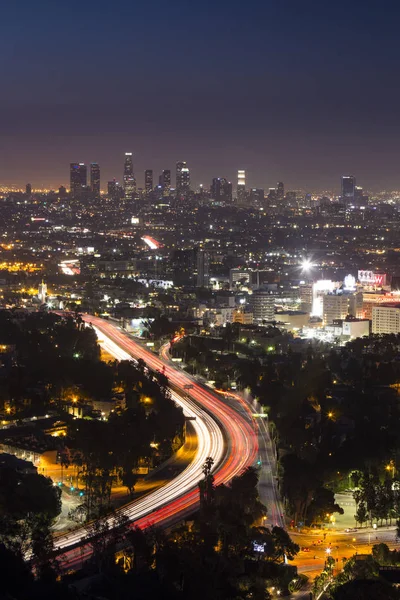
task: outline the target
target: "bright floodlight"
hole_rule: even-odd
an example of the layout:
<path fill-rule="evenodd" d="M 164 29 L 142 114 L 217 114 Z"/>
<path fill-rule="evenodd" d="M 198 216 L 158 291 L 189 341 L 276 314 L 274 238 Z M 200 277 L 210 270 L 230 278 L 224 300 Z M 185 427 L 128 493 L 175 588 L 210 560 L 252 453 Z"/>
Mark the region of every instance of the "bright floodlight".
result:
<path fill-rule="evenodd" d="M 313 265 L 310 259 L 303 259 L 301 263 L 301 267 L 303 271 L 307 271 L 311 269 Z"/>

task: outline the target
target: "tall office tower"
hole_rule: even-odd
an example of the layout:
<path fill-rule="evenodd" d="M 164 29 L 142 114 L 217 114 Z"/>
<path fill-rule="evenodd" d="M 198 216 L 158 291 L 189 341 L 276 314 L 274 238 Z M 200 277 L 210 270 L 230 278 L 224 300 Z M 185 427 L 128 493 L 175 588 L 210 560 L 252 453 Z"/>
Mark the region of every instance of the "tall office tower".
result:
<path fill-rule="evenodd" d="M 70 192 L 73 198 L 78 198 L 82 197 L 87 185 L 87 169 L 85 163 L 70 163 Z"/>
<path fill-rule="evenodd" d="M 253 314 L 254 320 L 257 324 L 263 321 L 273 321 L 275 318 L 275 303 L 277 298 L 277 294 L 267 290 L 260 289 L 254 292 L 251 297 L 250 302 Z"/>
<path fill-rule="evenodd" d="M 149 169 L 145 171 L 145 191 L 146 195 L 148 195 L 152 192 L 153 188 L 153 170 Z"/>
<path fill-rule="evenodd" d="M 209 278 L 210 280 L 209 271 L 209 256 L 208 252 L 199 249 L 197 252 L 197 278 L 196 287 L 209 287 Z"/>
<path fill-rule="evenodd" d="M 243 170 L 238 170 L 237 196 L 237 201 L 239 205 L 243 205 L 246 204 L 246 198 L 245 175 L 245 171 Z"/>
<path fill-rule="evenodd" d="M 90 185 L 92 194 L 96 197 L 100 197 L 100 167 L 98 163 L 91 163 L 90 168 Z"/>
<path fill-rule="evenodd" d="M 66 198 L 67 196 L 67 191 L 65 187 L 64 186 L 60 186 L 58 192 L 59 197 L 62 198 Z"/>
<path fill-rule="evenodd" d="M 369 201 L 369 197 L 368 196 L 364 194 L 363 188 L 359 186 L 355 186 L 354 195 L 354 204 L 357 206 L 363 206 L 363 207 L 367 206 Z"/>
<path fill-rule="evenodd" d="M 355 190 L 356 184 L 356 180 L 354 176 L 341 176 L 341 193 L 342 201 L 346 204 L 350 204 L 354 203 Z"/>
<path fill-rule="evenodd" d="M 27 183 L 26 185 L 26 189 L 25 191 L 27 196 L 31 196 L 32 192 L 32 187 L 30 183 Z"/>
<path fill-rule="evenodd" d="M 115 177 L 113 180 L 109 181 L 108 180 L 107 189 L 109 199 L 111 199 L 115 200 L 120 199 L 124 197 L 124 190 L 116 180 Z"/>
<path fill-rule="evenodd" d="M 263 207 L 264 201 L 264 189 L 252 188 L 250 191 L 250 204 L 259 208 Z"/>
<path fill-rule="evenodd" d="M 133 169 L 133 157 L 131 152 L 126 152 L 125 156 L 123 182 L 125 198 L 129 200 L 133 199 L 136 192 L 136 182 Z"/>
<path fill-rule="evenodd" d="M 232 202 L 232 183 L 228 182 L 226 178 L 213 178 L 210 190 L 211 198 L 217 202 Z"/>
<path fill-rule="evenodd" d="M 190 189 L 190 172 L 185 161 L 181 161 L 176 163 L 176 191 L 178 195 L 186 195 Z"/>
<path fill-rule="evenodd" d="M 116 196 L 117 187 L 118 185 L 116 179 L 112 179 L 114 180 L 108 181 L 107 188 L 107 192 L 109 197 L 111 198 L 115 198 Z"/>
<path fill-rule="evenodd" d="M 171 171 L 169 170 L 163 170 L 160 176 L 159 177 L 159 183 L 162 188 L 163 194 L 164 196 L 168 196 L 170 195 L 171 183 Z"/>
<path fill-rule="evenodd" d="M 276 196 L 278 201 L 283 201 L 284 197 L 284 183 L 282 182 L 278 182 L 276 190 Z"/>

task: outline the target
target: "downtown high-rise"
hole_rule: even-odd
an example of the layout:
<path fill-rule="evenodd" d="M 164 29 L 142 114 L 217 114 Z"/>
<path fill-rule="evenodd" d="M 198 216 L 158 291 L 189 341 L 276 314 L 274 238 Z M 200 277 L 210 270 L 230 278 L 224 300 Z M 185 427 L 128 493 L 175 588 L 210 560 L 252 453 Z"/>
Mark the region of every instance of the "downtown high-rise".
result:
<path fill-rule="evenodd" d="M 185 161 L 180 161 L 176 163 L 176 189 L 177 195 L 185 195 L 189 192 L 190 188 L 190 172 Z"/>
<path fill-rule="evenodd" d="M 145 182 L 145 194 L 148 195 L 152 192 L 153 188 L 153 170 L 149 169 L 148 168 L 145 172 L 144 176 Z"/>
<path fill-rule="evenodd" d="M 356 180 L 354 176 L 341 176 L 341 194 L 342 202 L 346 204 L 353 204 L 355 196 Z"/>
<path fill-rule="evenodd" d="M 93 196 L 98 197 L 100 197 L 100 167 L 98 163 L 91 163 L 90 168 L 90 185 L 91 191 Z"/>
<path fill-rule="evenodd" d="M 246 203 L 246 184 L 245 171 L 243 170 L 238 170 L 237 194 L 237 201 L 238 205 L 245 205 Z"/>
<path fill-rule="evenodd" d="M 70 163 L 70 193 L 73 198 L 81 198 L 87 188 L 87 166 L 83 163 Z"/>
<path fill-rule="evenodd" d="M 125 155 L 124 167 L 123 180 L 123 184 L 125 196 L 126 199 L 131 200 L 133 199 L 136 193 L 136 180 L 134 175 L 133 164 L 133 157 L 132 152 L 126 152 Z"/>
<path fill-rule="evenodd" d="M 168 169 L 164 169 L 159 177 L 159 185 L 161 186 L 162 190 L 164 196 L 168 196 L 170 195 L 171 185 L 171 171 Z"/>
<path fill-rule="evenodd" d="M 230 203 L 232 200 L 232 183 L 225 178 L 213 178 L 210 190 L 211 198 L 216 202 L 226 202 Z"/>

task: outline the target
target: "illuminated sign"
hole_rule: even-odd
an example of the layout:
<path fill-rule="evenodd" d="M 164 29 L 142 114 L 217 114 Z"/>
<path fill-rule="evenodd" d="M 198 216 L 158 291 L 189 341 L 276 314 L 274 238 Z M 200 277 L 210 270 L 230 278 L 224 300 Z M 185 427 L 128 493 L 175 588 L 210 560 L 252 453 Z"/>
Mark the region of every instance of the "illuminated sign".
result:
<path fill-rule="evenodd" d="M 346 290 L 355 290 L 356 288 L 356 280 L 354 276 L 350 274 L 344 278 L 344 286 Z"/>
<path fill-rule="evenodd" d="M 372 271 L 367 270 L 358 271 L 358 279 L 362 284 L 374 286 L 385 286 L 387 277 L 386 274 L 379 274 Z"/>

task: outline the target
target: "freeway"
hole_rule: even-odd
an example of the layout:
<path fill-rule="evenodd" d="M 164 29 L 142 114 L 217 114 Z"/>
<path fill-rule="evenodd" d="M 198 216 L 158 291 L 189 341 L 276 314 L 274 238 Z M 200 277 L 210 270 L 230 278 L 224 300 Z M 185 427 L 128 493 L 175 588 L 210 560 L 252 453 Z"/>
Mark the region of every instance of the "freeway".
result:
<path fill-rule="evenodd" d="M 258 452 L 257 437 L 252 424 L 235 410 L 222 402 L 215 394 L 202 388 L 183 373 L 171 366 L 124 334 L 120 329 L 108 322 L 94 316 L 84 315 L 83 320 L 95 328 L 102 346 L 106 351 L 119 360 L 143 358 L 149 368 L 155 371 L 163 371 L 169 379 L 173 400 L 183 408 L 185 416 L 190 417 L 198 440 L 197 452 L 193 461 L 183 472 L 160 488 L 128 504 L 117 512 L 142 529 L 152 525 L 168 525 L 196 509 L 199 501 L 198 483 L 202 476 L 202 467 L 207 457 L 211 456 L 214 460 L 214 476 L 216 485 L 227 483 L 246 468 L 254 463 Z M 74 547 L 86 545 L 87 531 L 84 527 L 55 538 L 55 547 L 61 551 L 66 551 Z M 110 516 L 109 525 L 113 525 L 115 518 Z"/>
<path fill-rule="evenodd" d="M 218 393 L 223 396 L 223 401 L 228 404 L 233 402 L 239 412 L 253 423 L 253 429 L 257 432 L 258 438 L 258 459 L 257 464 L 261 465 L 259 476 L 259 482 L 258 489 L 260 498 L 267 508 L 268 516 L 265 525 L 270 526 L 276 525 L 284 529 L 286 528 L 285 520 L 277 486 L 277 468 L 276 451 L 269 432 L 268 419 L 259 417 L 255 420 L 253 415 L 262 413 L 262 407 L 248 392 L 242 393 L 224 392 L 220 390 Z M 164 362 L 174 366 L 170 352 L 170 343 L 162 345 L 159 355 L 163 358 Z M 186 375 L 191 379 L 192 383 L 197 383 L 196 378 L 190 375 Z"/>

